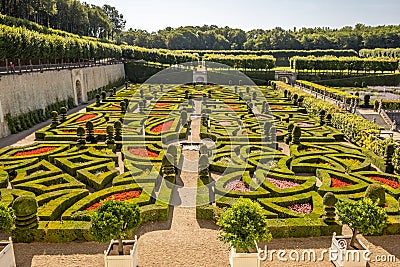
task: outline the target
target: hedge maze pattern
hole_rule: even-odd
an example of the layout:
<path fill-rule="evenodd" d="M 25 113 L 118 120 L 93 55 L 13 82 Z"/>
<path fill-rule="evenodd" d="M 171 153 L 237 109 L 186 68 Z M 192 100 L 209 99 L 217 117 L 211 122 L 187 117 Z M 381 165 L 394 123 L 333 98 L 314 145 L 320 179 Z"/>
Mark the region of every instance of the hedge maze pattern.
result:
<path fill-rule="evenodd" d="M 295 237 L 329 235 L 334 231 L 340 232 L 338 225 L 326 225 L 321 218 L 324 213 L 322 198 L 326 192 L 333 192 L 338 199 L 361 199 L 370 183 L 381 183 L 386 191 L 386 209 L 391 218 L 387 233 L 400 233 L 399 217 L 400 177 L 396 175 L 377 171 L 362 149 L 345 141 L 343 134 L 331 126 L 327 119 L 309 115 L 296 99 L 285 98 L 284 93 L 270 87 L 262 87 L 257 90 L 243 86 L 154 85 L 129 85 L 117 92 L 113 89 L 107 97 L 106 91 L 96 97 L 96 102 L 88 107 L 86 113 L 79 113 L 69 116 L 55 114 L 52 125 L 36 132 L 36 143 L 25 147 L 8 147 L 0 150 L 0 183 L 1 203 L 9 205 L 19 196 L 34 197 L 38 204 L 37 215 L 40 221 L 37 229 L 16 229 L 13 234 L 16 241 L 39 241 L 62 242 L 78 240 L 92 240 L 88 230 L 90 223 L 89 211 L 106 199 L 115 198 L 136 203 L 141 207 L 142 222 L 167 220 L 169 215 L 169 201 L 177 171 L 173 164 L 181 162 L 182 147 L 167 147 L 170 142 L 186 139 L 191 130 L 190 113 L 194 113 L 194 101 L 202 101 L 200 135 L 202 139 L 212 139 L 216 145 L 210 149 L 200 148 L 200 165 L 208 165 L 207 169 L 199 171 L 197 197 L 197 219 L 213 219 L 218 209 L 232 205 L 240 197 L 255 199 L 267 210 L 271 229 L 275 237 Z M 265 98 L 269 104 L 256 101 L 261 97 Z"/>

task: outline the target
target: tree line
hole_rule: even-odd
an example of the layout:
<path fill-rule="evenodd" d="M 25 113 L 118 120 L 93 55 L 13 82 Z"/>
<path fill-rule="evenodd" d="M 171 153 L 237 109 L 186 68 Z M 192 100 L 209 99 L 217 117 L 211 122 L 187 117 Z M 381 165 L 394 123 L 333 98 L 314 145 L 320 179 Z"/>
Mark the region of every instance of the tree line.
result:
<path fill-rule="evenodd" d="M 328 27 L 302 28 L 285 29 L 278 27 L 269 30 L 257 29 L 246 31 L 240 29 L 227 27 L 219 27 L 214 25 L 194 26 L 189 26 L 174 28 L 169 27 L 155 32 L 148 32 L 144 30 L 134 29 L 124 30 L 126 22 L 121 12 L 109 5 L 99 6 L 87 4 L 78 0 L 0 0 L 0 13 L 6 15 L 26 20 L 26 26 L 30 20 L 44 26 L 65 31 L 83 36 L 89 36 L 104 39 L 110 39 L 120 44 L 132 45 L 149 48 L 160 48 L 176 50 L 301 50 L 352 49 L 358 51 L 362 49 L 385 48 L 393 48 L 400 47 L 400 25 L 378 26 L 374 27 L 361 24 L 334 29 Z"/>
<path fill-rule="evenodd" d="M 83 36 L 88 36 L 105 39 L 117 39 L 120 35 L 125 26 L 125 21 L 122 14 L 116 8 L 109 5 L 105 5 L 101 7 L 84 3 L 76 0 L 0 0 L 0 13 L 4 15 L 26 20 L 22 26 L 29 25 L 29 21 L 37 23 L 44 26 L 65 31 Z"/>
<path fill-rule="evenodd" d="M 219 27 L 212 25 L 197 26 L 195 27 L 190 26 L 174 28 L 168 27 L 162 30 L 155 32 L 149 32 L 142 30 L 130 29 L 121 33 L 120 41 L 132 45 L 151 48 L 159 48 L 193 50 L 317 50 L 336 49 L 334 50 L 350 49 L 358 51 L 362 49 L 385 48 L 393 48 L 400 47 L 400 25 L 390 26 L 377 26 L 375 27 L 358 24 L 353 27 L 344 27 L 340 29 L 322 28 L 306 28 L 286 30 L 279 27 L 269 30 L 257 29 L 246 32 L 240 29 L 235 29 L 227 27 Z"/>

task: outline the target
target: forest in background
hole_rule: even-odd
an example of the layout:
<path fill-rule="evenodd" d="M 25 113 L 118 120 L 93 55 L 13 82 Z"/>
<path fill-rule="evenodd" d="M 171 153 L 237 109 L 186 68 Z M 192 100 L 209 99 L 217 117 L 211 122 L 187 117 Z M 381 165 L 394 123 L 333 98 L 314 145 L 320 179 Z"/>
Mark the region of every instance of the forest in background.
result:
<path fill-rule="evenodd" d="M 126 44 L 149 48 L 163 48 L 175 50 L 277 50 L 290 49 L 303 50 L 328 49 L 353 49 L 357 51 L 366 48 L 393 48 L 400 47 L 400 25 L 378 26 L 374 27 L 361 24 L 335 29 L 325 27 L 313 28 L 295 28 L 288 30 L 278 27 L 269 30 L 259 29 L 248 31 L 226 27 L 219 27 L 214 25 L 194 26 L 189 26 L 174 28 L 169 27 L 155 32 L 149 32 L 138 29 L 131 29 L 125 30 L 126 23 L 123 14 L 114 7 L 107 5 L 101 6 L 91 5 L 75 0 L 0 0 L 0 13 L 10 16 L 35 22 L 46 27 L 57 29 L 84 36 L 88 36 L 116 42 L 118 44 Z"/>

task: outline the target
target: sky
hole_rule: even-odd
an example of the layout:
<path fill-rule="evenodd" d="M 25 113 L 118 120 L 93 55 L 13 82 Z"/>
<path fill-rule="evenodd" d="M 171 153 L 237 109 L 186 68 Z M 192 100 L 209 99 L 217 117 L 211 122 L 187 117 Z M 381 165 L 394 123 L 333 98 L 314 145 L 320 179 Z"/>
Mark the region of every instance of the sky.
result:
<path fill-rule="evenodd" d="M 150 32 L 159 30 L 168 27 L 214 25 L 223 27 L 228 26 L 234 28 L 239 28 L 247 31 L 253 29 L 271 29 L 277 27 L 288 29 L 307 27 L 321 27 L 340 28 L 344 26 L 353 26 L 358 23 L 366 24 L 371 26 L 400 24 L 400 0 L 394 0 L 303 0 L 245 0 L 202 0 L 196 1 L 184 0 L 80 0 L 89 4 L 101 5 L 106 4 L 116 7 L 124 16 L 127 22 L 126 29 L 132 28 L 146 30 Z"/>

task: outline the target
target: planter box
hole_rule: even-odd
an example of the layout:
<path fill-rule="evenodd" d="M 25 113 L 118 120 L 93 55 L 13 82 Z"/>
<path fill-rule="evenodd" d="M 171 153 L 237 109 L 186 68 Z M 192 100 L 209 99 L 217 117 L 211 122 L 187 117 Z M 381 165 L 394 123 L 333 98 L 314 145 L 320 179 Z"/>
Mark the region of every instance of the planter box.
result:
<path fill-rule="evenodd" d="M 9 238 L 9 242 L 0 242 L 0 246 L 6 246 L 1 250 L 0 255 L 0 266 L 3 267 L 16 267 L 14 252 L 13 248 L 13 244 L 11 238 Z"/>
<path fill-rule="evenodd" d="M 137 246 L 137 238 L 136 235 L 134 240 L 123 240 L 124 247 L 126 245 L 133 245 L 133 249 L 131 250 L 129 255 L 109 255 L 111 250 L 112 250 L 113 246 L 118 246 L 118 241 L 116 240 L 112 240 L 107 250 L 104 252 L 105 256 L 104 255 L 105 261 L 105 267 L 137 267 L 138 265 Z"/>
<path fill-rule="evenodd" d="M 350 244 L 351 236 L 336 236 L 336 233 L 334 233 L 332 239 L 332 244 L 330 250 L 334 252 L 332 255 L 332 262 L 338 267 L 363 267 L 367 266 L 368 260 L 371 254 L 368 248 L 356 237 L 356 241 L 363 249 L 348 250 L 344 245 Z"/>
<path fill-rule="evenodd" d="M 230 262 L 230 266 L 233 267 L 260 267 L 260 261 L 258 258 L 258 253 L 237 253 L 235 248 L 231 247 L 229 260 Z"/>

